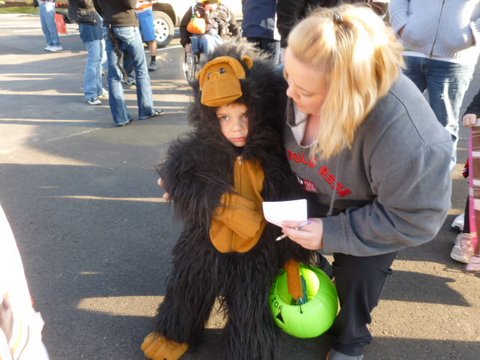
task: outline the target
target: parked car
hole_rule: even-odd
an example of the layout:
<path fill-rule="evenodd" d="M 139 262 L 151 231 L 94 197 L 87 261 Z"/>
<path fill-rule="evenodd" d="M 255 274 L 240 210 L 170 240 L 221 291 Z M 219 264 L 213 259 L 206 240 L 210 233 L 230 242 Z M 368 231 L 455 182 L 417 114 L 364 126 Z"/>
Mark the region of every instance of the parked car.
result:
<path fill-rule="evenodd" d="M 196 1 L 194 0 L 172 0 L 170 1 L 156 0 L 153 5 L 153 10 L 155 18 L 155 27 L 157 43 L 159 47 L 164 47 L 168 45 L 173 38 L 174 34 L 174 28 L 179 26 L 182 18 L 190 6 L 195 5 Z M 243 16 L 242 11 L 242 0 L 222 0 L 222 3 L 229 7 L 232 11 L 237 21 L 241 21 Z"/>

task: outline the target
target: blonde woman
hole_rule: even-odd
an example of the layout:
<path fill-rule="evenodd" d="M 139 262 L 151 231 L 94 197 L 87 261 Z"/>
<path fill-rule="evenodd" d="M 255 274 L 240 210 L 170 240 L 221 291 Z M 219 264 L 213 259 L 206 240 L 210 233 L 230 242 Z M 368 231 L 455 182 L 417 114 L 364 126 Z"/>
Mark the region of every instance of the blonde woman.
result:
<path fill-rule="evenodd" d="M 310 214 L 310 223 L 299 230 L 297 221 L 284 222 L 283 232 L 292 240 L 304 247 L 334 255 L 333 271 L 341 305 L 341 309 L 331 331 L 333 338 L 332 348 L 327 356 L 329 360 L 363 360 L 365 347 L 373 340 L 367 326 L 371 321 L 371 312 L 376 305 L 396 254 L 401 249 L 426 243 L 434 238 L 444 221 L 450 205 L 451 184 L 449 166 L 452 150 L 450 135 L 438 122 L 428 104 L 413 83 L 402 75 L 402 49 L 393 33 L 373 11 L 363 6 L 345 5 L 337 8 L 316 10 L 298 24 L 289 35 L 285 58 L 285 76 L 288 82 L 288 104 L 285 144 L 291 166 L 307 190 Z"/>

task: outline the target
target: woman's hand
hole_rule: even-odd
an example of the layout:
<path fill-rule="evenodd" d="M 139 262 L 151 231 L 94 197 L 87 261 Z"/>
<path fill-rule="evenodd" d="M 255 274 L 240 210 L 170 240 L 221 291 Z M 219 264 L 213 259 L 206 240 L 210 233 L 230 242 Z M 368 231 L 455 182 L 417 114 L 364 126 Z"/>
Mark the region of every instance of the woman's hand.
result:
<path fill-rule="evenodd" d="M 168 192 L 166 192 L 162 195 L 162 199 L 168 202 L 169 200 L 170 202 L 170 196 Z M 164 183 L 162 179 L 160 177 L 157 182 L 158 185 L 163 188 L 164 187 Z"/>
<path fill-rule="evenodd" d="M 475 127 L 477 122 L 477 117 L 475 114 L 471 114 L 465 114 L 463 117 L 463 125 L 466 127 Z"/>
<path fill-rule="evenodd" d="M 282 223 L 282 232 L 286 235 L 293 241 L 297 243 L 301 246 L 306 249 L 313 250 L 317 250 L 323 248 L 323 221 L 319 218 L 312 218 L 308 220 L 308 224 L 304 225 L 299 228 L 302 222 L 294 221 L 286 221 Z"/>

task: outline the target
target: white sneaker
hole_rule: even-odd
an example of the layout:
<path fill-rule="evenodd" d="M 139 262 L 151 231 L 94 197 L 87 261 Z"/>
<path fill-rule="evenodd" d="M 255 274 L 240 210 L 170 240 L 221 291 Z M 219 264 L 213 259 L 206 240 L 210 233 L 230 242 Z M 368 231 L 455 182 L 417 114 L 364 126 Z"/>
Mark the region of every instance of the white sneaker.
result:
<path fill-rule="evenodd" d="M 471 236 L 469 233 L 460 233 L 455 240 L 455 244 L 451 252 L 450 257 L 455 260 L 463 263 L 468 264 L 473 255 L 473 250 Z"/>
<path fill-rule="evenodd" d="M 102 93 L 97 97 L 100 99 L 108 99 L 109 95 L 109 94 L 108 90 L 104 89 L 102 89 Z"/>
<path fill-rule="evenodd" d="M 60 45 L 58 46 L 48 46 L 48 49 L 46 49 L 47 51 L 54 52 L 62 51 L 63 49 L 64 48 Z"/>
<path fill-rule="evenodd" d="M 451 225 L 451 228 L 457 231 L 462 232 L 464 227 L 464 218 L 465 214 L 460 214 L 462 215 L 458 215 L 454 220 Z"/>
<path fill-rule="evenodd" d="M 467 265 L 466 267 L 466 271 L 473 272 L 480 272 L 480 255 L 475 255 L 471 257 L 470 261 Z"/>
<path fill-rule="evenodd" d="M 136 81 L 135 78 L 129 76 L 126 82 L 127 85 L 130 86 L 136 85 Z"/>
<path fill-rule="evenodd" d="M 97 98 L 93 98 L 85 100 L 86 103 L 90 105 L 100 105 L 102 104 L 101 100 L 100 100 Z"/>

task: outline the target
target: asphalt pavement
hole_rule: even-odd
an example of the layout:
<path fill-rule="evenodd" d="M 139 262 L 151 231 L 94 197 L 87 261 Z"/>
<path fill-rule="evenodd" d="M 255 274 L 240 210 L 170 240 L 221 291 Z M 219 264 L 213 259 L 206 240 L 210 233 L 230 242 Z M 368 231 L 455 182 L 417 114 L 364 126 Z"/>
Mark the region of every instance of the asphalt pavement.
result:
<path fill-rule="evenodd" d="M 161 158 L 170 141 L 187 130 L 186 110 L 191 94 L 182 72 L 183 53 L 176 38 L 170 47 L 159 51 L 157 71 L 150 74 L 155 103 L 166 115 L 145 121 L 135 121 L 127 127 L 117 128 L 113 126 L 107 100 L 98 107 L 83 103 L 82 79 L 86 53 L 74 25 L 67 25 L 68 33 L 60 38 L 65 51 L 58 53 L 45 52 L 39 17 L 27 15 L 0 15 L 0 201 L 10 221 L 19 246 L 35 305 L 45 320 L 43 336 L 52 360 L 141 360 L 143 356 L 139 348 L 143 338 L 151 329 L 153 315 L 165 291 L 165 277 L 169 269 L 169 255 L 181 225 L 172 219 L 172 209 L 162 201 L 153 165 Z M 365 360 L 480 359 L 480 275 L 465 274 L 463 265 L 454 262 L 449 255 L 456 233 L 450 229 L 450 222 L 463 210 L 468 185 L 460 174 L 467 152 L 466 131 L 462 129 L 459 147 L 459 162 L 452 176 L 454 188 L 451 212 L 435 240 L 423 246 L 401 251 L 373 316 L 371 327 L 374 339 L 365 356 Z M 323 359 L 329 347 L 328 336 L 303 340 L 284 335 L 280 344 L 283 359 Z M 215 311 L 208 324 L 204 343 L 197 351 L 187 353 L 184 359 L 221 359 L 224 342 L 221 331 L 225 320 Z M 127 103 L 136 119 L 135 89 L 126 89 Z M 466 105 L 480 86 L 478 70 L 465 99 Z"/>

